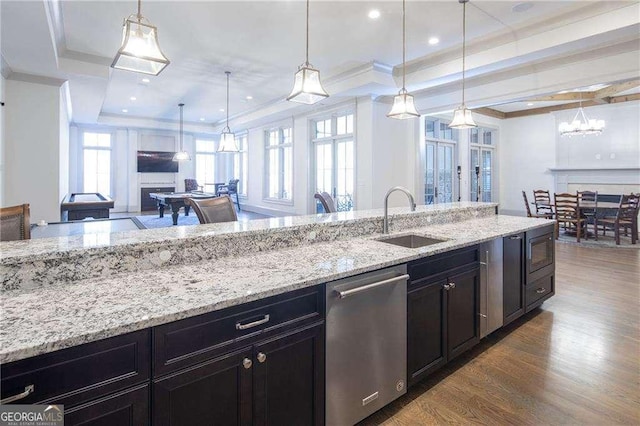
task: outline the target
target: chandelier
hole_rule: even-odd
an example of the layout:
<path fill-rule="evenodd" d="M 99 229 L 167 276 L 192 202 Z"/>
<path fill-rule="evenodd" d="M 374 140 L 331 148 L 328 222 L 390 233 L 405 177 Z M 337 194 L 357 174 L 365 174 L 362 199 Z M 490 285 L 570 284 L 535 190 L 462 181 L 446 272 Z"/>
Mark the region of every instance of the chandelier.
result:
<path fill-rule="evenodd" d="M 590 135 L 598 135 L 602 133 L 605 126 L 605 120 L 588 119 L 582 106 L 582 102 L 580 99 L 580 106 L 576 114 L 571 122 L 561 122 L 559 126 L 559 131 L 561 136 L 566 136 L 570 137 L 579 135 L 583 136 Z"/>

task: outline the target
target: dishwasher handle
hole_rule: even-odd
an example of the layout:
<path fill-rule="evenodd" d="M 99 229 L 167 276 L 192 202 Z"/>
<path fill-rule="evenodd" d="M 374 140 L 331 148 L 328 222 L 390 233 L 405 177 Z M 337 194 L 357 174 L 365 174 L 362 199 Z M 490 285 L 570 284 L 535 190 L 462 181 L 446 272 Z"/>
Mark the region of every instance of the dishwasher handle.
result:
<path fill-rule="evenodd" d="M 365 285 L 348 290 L 342 291 L 334 290 L 338 297 L 342 299 L 374 288 L 388 284 L 394 283 L 400 281 L 407 280 L 411 277 L 407 274 L 399 276 Z"/>

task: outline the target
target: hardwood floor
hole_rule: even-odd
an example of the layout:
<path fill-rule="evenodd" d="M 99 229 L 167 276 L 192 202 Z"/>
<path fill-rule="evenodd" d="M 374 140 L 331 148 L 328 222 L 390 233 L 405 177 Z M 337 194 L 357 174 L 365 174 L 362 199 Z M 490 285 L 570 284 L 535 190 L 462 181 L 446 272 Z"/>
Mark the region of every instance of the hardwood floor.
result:
<path fill-rule="evenodd" d="M 579 424 L 609 425 L 616 424 L 640 424 L 640 250 L 625 250 L 593 248 L 557 243 L 556 295 L 539 308 L 509 326 L 490 335 L 470 352 L 419 384 L 406 395 L 363 421 L 361 425 L 386 425 L 475 424 L 534 424 L 538 425 Z"/>

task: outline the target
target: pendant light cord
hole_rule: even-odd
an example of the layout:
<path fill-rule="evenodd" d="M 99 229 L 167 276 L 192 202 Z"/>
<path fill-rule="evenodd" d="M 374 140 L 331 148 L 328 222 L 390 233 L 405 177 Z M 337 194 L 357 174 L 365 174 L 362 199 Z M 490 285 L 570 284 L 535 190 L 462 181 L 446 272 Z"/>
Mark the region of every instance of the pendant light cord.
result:
<path fill-rule="evenodd" d="M 403 54 L 403 82 L 402 87 L 403 91 L 406 91 L 406 83 L 405 85 L 406 77 L 406 29 L 405 4 L 405 0 L 403 0 L 402 21 L 403 19 L 402 26 L 402 32 Z"/>
<path fill-rule="evenodd" d="M 463 108 L 465 105 L 465 69 L 466 47 L 466 4 L 468 0 L 463 0 L 463 39 L 462 54 L 463 52 L 462 61 L 462 102 Z"/>
<path fill-rule="evenodd" d="M 141 8 L 141 0 L 138 0 L 138 10 L 137 17 L 139 23 L 142 19 Z"/>
<path fill-rule="evenodd" d="M 307 0 L 306 5 L 306 60 L 305 64 L 309 66 L 309 18 L 310 0 Z"/>
<path fill-rule="evenodd" d="M 183 146 L 183 108 L 184 104 L 182 103 L 179 104 L 180 110 L 180 150 L 181 152 L 184 151 Z"/>
<path fill-rule="evenodd" d="M 226 127 L 230 132 L 229 123 L 229 79 L 230 73 L 229 71 L 225 71 L 225 73 L 227 77 L 227 87 L 226 106 Z"/>

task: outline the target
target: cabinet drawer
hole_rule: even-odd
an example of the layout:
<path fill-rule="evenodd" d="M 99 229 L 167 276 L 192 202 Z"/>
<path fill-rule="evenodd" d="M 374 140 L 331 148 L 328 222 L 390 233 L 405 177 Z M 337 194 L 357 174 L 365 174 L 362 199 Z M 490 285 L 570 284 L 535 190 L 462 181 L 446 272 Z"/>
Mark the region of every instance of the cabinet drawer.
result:
<path fill-rule="evenodd" d="M 69 410 L 65 410 L 64 422 L 66 426 L 84 425 L 99 426 L 144 426 L 149 425 L 149 385 L 145 384 L 138 387 L 121 392 L 90 402 Z"/>
<path fill-rule="evenodd" d="M 526 283 L 526 292 L 525 299 L 527 312 L 540 305 L 545 300 L 555 294 L 554 275 L 549 275 L 530 283 Z"/>
<path fill-rule="evenodd" d="M 82 345 L 2 365 L 1 395 L 3 399 L 25 392 L 26 387 L 33 386 L 33 392 L 14 402 L 20 404 L 52 403 L 63 404 L 70 407 L 143 382 L 150 378 L 150 330 L 143 330 L 132 333 Z"/>
<path fill-rule="evenodd" d="M 419 281 L 421 282 L 425 279 L 431 281 L 439 279 L 439 275 L 450 273 L 455 269 L 465 268 L 470 266 L 475 267 L 479 261 L 479 253 L 478 246 L 474 246 L 437 255 L 414 261 L 408 264 L 408 273 L 411 278 L 411 284 L 415 284 Z"/>
<path fill-rule="evenodd" d="M 154 351 L 154 377 L 158 376 L 211 359 L 241 346 L 253 343 L 256 339 L 266 337 L 320 320 L 324 315 L 324 296 L 321 286 L 308 289 L 304 289 L 233 307 L 156 327 L 153 331 Z"/>

